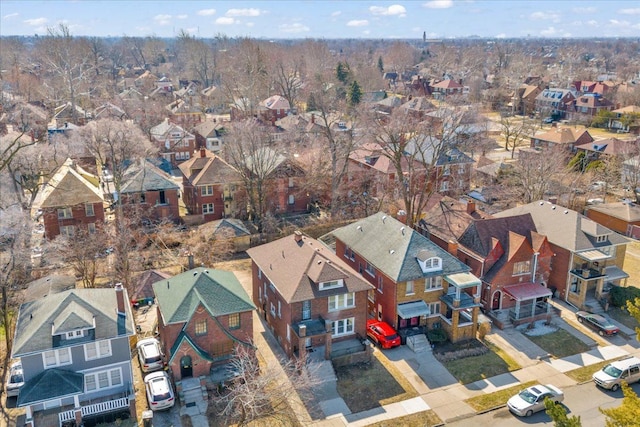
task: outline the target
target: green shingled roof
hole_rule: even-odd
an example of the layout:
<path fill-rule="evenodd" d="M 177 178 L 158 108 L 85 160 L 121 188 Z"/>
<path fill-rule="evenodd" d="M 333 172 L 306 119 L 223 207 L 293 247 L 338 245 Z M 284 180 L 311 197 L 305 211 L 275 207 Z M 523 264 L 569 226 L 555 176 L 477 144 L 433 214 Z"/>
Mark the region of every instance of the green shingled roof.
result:
<path fill-rule="evenodd" d="M 84 374 L 56 368 L 51 368 L 43 371 L 24 384 L 19 393 L 17 404 L 21 406 L 29 405 L 39 402 L 77 395 L 84 393 Z"/>
<path fill-rule="evenodd" d="M 202 304 L 213 317 L 254 310 L 255 306 L 234 274 L 228 271 L 210 269 L 199 267 L 183 273 L 166 280 L 162 280 L 153 284 L 154 292 L 165 324 L 185 323 L 189 320 L 198 305 Z"/>

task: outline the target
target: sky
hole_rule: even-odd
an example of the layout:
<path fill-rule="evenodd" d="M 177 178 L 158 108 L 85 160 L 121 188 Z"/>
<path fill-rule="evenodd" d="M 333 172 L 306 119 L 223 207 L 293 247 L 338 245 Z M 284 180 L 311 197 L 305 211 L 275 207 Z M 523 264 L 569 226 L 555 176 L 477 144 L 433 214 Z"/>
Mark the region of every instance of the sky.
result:
<path fill-rule="evenodd" d="M 457 38 L 475 36 L 486 38 L 558 37 L 640 37 L 640 1 L 628 0 L 569 1 L 563 0 L 417 0 L 403 1 L 347 0 L 340 1 L 320 0 L 223 1 L 164 0 L 106 0 L 0 0 L 0 36 L 46 34 L 48 28 L 64 23 L 75 36 L 146 36 L 173 37 L 182 30 L 198 37 L 207 38 L 223 34 L 229 37 L 244 37 L 272 39 L 410 38 L 422 38 L 425 31 L 427 38 Z"/>

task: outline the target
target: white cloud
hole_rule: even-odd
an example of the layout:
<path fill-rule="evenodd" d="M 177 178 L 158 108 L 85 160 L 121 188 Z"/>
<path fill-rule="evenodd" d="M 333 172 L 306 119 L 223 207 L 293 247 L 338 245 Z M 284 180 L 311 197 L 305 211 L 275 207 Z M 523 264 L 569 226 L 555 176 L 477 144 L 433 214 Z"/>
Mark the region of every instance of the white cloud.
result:
<path fill-rule="evenodd" d="M 298 33 L 309 32 L 310 30 L 311 29 L 307 26 L 303 24 L 299 23 L 294 23 L 290 24 L 282 24 L 278 27 L 281 32 L 290 34 L 293 33 Z"/>
<path fill-rule="evenodd" d="M 197 11 L 197 15 L 202 16 L 211 16 L 215 14 L 217 10 L 213 9 L 205 9 Z"/>
<path fill-rule="evenodd" d="M 571 37 L 572 35 L 571 33 L 567 32 L 562 32 L 565 30 L 559 29 L 554 28 L 556 27 L 551 26 L 546 29 L 540 31 L 540 35 L 546 37 Z"/>
<path fill-rule="evenodd" d="M 402 17 L 406 16 L 406 11 L 405 7 L 401 5 L 396 4 L 388 7 L 374 6 L 370 6 L 369 11 L 374 15 L 396 16 L 397 15 Z"/>
<path fill-rule="evenodd" d="M 19 16 L 19 14 L 17 13 L 11 13 L 13 14 L 8 14 L 3 17 L 3 19 L 9 19 Z"/>
<path fill-rule="evenodd" d="M 332 12 L 331 15 L 332 17 L 336 17 L 341 15 L 343 13 L 340 11 L 334 11 L 336 12 Z"/>
<path fill-rule="evenodd" d="M 626 8 L 624 9 L 617 10 L 619 14 L 630 15 L 640 15 L 640 8 Z"/>
<path fill-rule="evenodd" d="M 232 25 L 240 22 L 231 17 L 220 17 L 215 20 L 216 25 L 217 24 L 222 25 Z"/>
<path fill-rule="evenodd" d="M 530 19 L 535 20 L 549 20 L 555 23 L 561 22 L 560 21 L 560 16 L 558 13 L 552 12 L 535 12 L 529 15 Z"/>
<path fill-rule="evenodd" d="M 189 18 L 188 17 L 188 15 L 184 14 L 180 14 L 182 15 L 177 15 L 176 18 L 181 20 Z"/>
<path fill-rule="evenodd" d="M 351 20 L 345 25 L 352 27 L 366 26 L 369 24 L 368 20 Z"/>
<path fill-rule="evenodd" d="M 631 26 L 630 22 L 628 21 L 622 20 L 622 21 L 615 19 L 610 19 L 609 22 L 612 26 L 622 28 L 626 28 Z"/>
<path fill-rule="evenodd" d="M 154 16 L 154 22 L 155 20 L 157 24 L 162 25 L 166 25 L 170 24 L 171 20 L 170 22 L 172 16 L 167 14 L 161 14 Z"/>
<path fill-rule="evenodd" d="M 594 7 L 574 7 L 576 8 L 572 8 L 572 12 L 578 14 L 593 14 L 597 12 L 597 9 Z"/>
<path fill-rule="evenodd" d="M 503 39 L 507 37 L 505 33 L 500 33 L 495 36 L 495 38 L 499 39 Z"/>
<path fill-rule="evenodd" d="M 434 9 L 444 9 L 449 8 L 453 6 L 453 0 L 433 0 L 427 2 L 423 4 L 423 7 Z"/>
<path fill-rule="evenodd" d="M 260 16 L 261 13 L 259 9 L 251 8 L 246 8 L 242 9 L 229 9 L 225 14 L 226 16 L 231 17 L 253 17 Z"/>
<path fill-rule="evenodd" d="M 41 18 L 36 18 L 24 20 L 23 22 L 31 26 L 40 26 L 46 24 L 48 21 L 48 19 L 44 17 L 39 17 Z"/>

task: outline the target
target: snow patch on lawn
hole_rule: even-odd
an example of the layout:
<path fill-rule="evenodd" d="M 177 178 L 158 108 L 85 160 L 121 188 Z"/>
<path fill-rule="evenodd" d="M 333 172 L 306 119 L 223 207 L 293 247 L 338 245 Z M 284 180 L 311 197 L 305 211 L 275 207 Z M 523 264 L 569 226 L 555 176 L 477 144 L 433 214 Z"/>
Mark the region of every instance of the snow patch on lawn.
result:
<path fill-rule="evenodd" d="M 551 324 L 547 324 L 547 320 L 540 320 L 533 323 L 533 328 L 530 323 L 518 326 L 516 329 L 526 335 L 533 336 L 538 336 L 548 334 L 554 332 L 558 330 L 558 326 Z"/>

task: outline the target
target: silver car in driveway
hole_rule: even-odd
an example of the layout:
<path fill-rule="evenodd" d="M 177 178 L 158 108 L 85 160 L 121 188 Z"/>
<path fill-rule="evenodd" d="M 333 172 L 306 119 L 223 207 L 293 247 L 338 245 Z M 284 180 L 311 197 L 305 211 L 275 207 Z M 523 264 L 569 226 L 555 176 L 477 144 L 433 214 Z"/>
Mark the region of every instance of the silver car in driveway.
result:
<path fill-rule="evenodd" d="M 175 398 L 170 379 L 167 373 L 163 371 L 151 373 L 145 376 L 144 381 L 149 405 L 151 410 L 156 411 L 171 408 L 175 403 Z"/>
<path fill-rule="evenodd" d="M 6 385 L 6 393 L 8 397 L 18 396 L 20 388 L 24 385 L 24 379 L 22 366 L 20 361 L 18 361 L 13 363 L 10 367 L 9 374 Z"/>

